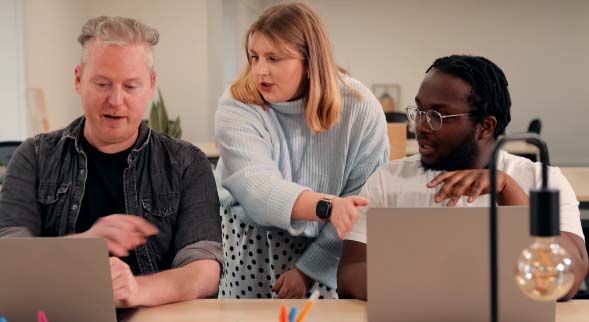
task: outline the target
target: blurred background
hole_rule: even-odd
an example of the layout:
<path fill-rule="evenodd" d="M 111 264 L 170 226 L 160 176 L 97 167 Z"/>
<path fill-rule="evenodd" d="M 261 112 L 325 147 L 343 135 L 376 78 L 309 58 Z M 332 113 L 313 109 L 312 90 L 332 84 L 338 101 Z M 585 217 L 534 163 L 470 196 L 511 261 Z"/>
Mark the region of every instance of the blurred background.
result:
<path fill-rule="evenodd" d="M 449 0 L 445 1 L 427 0 L 313 0 L 308 1 L 322 16 L 332 40 L 337 63 L 378 94 L 386 108 L 401 111 L 412 103 L 426 69 L 436 58 L 452 54 L 483 55 L 496 63 L 506 72 L 512 97 L 512 120 L 507 133 L 527 131 L 533 118 L 541 120 L 541 135 L 548 143 L 553 164 L 564 166 L 589 166 L 589 85 L 586 78 L 589 73 L 589 0 L 525 0 L 515 1 Z M 74 67 L 79 62 L 80 48 L 76 39 L 82 25 L 88 18 L 100 15 L 130 16 L 155 27 L 160 31 L 160 43 L 154 48 L 158 82 L 170 117 L 181 116 L 183 139 L 192 142 L 213 142 L 213 118 L 218 98 L 246 63 L 242 42 L 245 31 L 265 8 L 280 1 L 246 0 L 114 0 L 92 1 L 68 0 L 0 0 L 0 121 L 0 141 L 21 140 L 38 132 L 59 129 L 81 114 L 80 100 L 74 89 Z"/>

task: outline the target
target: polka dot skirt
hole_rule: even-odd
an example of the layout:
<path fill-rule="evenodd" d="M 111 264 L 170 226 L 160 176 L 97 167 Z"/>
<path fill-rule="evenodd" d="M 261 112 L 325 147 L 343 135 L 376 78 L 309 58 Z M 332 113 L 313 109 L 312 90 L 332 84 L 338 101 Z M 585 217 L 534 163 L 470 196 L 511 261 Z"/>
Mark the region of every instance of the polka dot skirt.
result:
<path fill-rule="evenodd" d="M 224 264 L 219 291 L 219 298 L 275 298 L 278 294 L 270 290 L 282 273 L 294 268 L 297 260 L 312 241 L 312 239 L 299 236 L 292 236 L 286 231 L 272 227 L 261 227 L 255 224 L 246 225 L 229 211 L 225 210 L 222 216 L 223 247 L 224 255 Z M 315 282 L 306 296 L 309 297 L 312 291 L 316 289 L 320 290 L 320 298 L 328 298 L 337 299 L 337 293 L 325 285 Z"/>

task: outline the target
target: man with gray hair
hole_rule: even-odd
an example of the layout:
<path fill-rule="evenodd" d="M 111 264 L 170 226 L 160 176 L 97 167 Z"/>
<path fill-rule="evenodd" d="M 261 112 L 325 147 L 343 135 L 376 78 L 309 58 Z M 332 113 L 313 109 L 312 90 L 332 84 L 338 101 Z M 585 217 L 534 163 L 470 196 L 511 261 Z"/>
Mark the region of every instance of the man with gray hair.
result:
<path fill-rule="evenodd" d="M 218 196 L 210 164 L 202 152 L 190 144 L 150 130 L 143 121 L 146 109 L 155 92 L 156 74 L 153 68 L 153 46 L 157 44 L 159 35 L 156 30 L 133 19 L 120 17 L 97 17 L 86 22 L 78 39 L 82 46 L 81 62 L 75 69 L 75 88 L 81 98 L 84 115 L 63 129 L 29 138 L 20 146 L 11 159 L 0 199 L 0 237 L 16 237 L 31 236 L 80 238 L 97 237 L 106 239 L 111 256 L 110 263 L 114 298 L 118 307 L 150 306 L 202 297 L 214 296 L 217 292 L 222 264 L 221 237 Z"/>

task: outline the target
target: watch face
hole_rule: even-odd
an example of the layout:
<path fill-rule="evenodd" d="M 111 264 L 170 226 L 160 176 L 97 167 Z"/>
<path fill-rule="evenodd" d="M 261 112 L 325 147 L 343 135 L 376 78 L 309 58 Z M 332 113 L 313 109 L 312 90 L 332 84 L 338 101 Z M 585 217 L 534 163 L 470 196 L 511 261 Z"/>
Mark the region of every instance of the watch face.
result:
<path fill-rule="evenodd" d="M 316 210 L 316 214 L 319 218 L 326 219 L 330 217 L 331 211 L 331 201 L 327 200 L 320 200 L 317 204 Z"/>

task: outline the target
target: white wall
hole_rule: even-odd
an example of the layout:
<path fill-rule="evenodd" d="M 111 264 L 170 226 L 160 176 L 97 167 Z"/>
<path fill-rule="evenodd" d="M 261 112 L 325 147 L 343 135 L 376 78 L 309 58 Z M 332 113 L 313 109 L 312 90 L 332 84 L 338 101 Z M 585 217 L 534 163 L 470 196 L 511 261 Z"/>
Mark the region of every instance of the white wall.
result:
<path fill-rule="evenodd" d="M 498 64 L 505 72 L 509 82 L 512 99 L 512 120 L 507 132 L 526 131 L 530 118 L 539 117 L 543 120 L 542 136 L 548 144 L 553 164 L 589 165 L 589 98 L 586 77 L 589 73 L 589 1 L 579 0 L 553 1 L 549 0 L 495 1 L 469 0 L 435 1 L 388 0 L 311 0 L 311 5 L 317 9 L 324 20 L 332 39 L 337 59 L 341 66 L 350 70 L 353 75 L 369 86 L 374 83 L 401 83 L 402 107 L 412 103 L 426 68 L 438 57 L 456 53 L 486 56 Z"/>
<path fill-rule="evenodd" d="M 242 72 L 247 62 L 246 55 L 244 48 L 244 36 L 250 26 L 258 17 L 267 6 L 273 2 L 266 0 L 223 0 L 224 6 L 223 14 L 225 34 L 224 45 L 224 63 L 225 67 L 224 78 L 224 82 L 226 86 L 235 80 Z"/>
<path fill-rule="evenodd" d="M 57 129 L 65 126 L 82 113 L 82 109 L 79 103 L 79 98 L 74 89 L 74 67 L 78 63 L 80 51 L 76 41 L 79 31 L 84 19 L 82 2 L 74 0 L 55 0 L 51 1 L 35 0 L 26 0 L 25 5 L 25 47 L 26 53 L 25 57 L 27 69 L 27 88 L 41 88 L 44 92 L 48 121 L 51 129 Z"/>
<path fill-rule="evenodd" d="M 155 48 L 155 61 L 159 87 L 165 100 L 167 109 L 171 117 L 180 116 L 183 128 L 183 139 L 190 141 L 207 141 L 212 139 L 212 110 L 209 95 L 220 96 L 221 80 L 222 75 L 209 74 L 209 55 L 220 56 L 221 49 L 215 50 L 209 44 L 208 25 L 215 26 L 211 21 L 221 21 L 222 10 L 211 0 L 177 0 L 173 1 L 155 0 L 144 1 L 140 0 L 119 1 L 115 0 L 91 1 L 63 0 L 27 0 L 27 35 L 26 33 L 29 87 L 39 87 L 45 90 L 48 115 L 51 129 L 56 129 L 64 126 L 82 113 L 80 102 L 73 85 L 74 67 L 79 61 L 80 47 L 76 40 L 82 25 L 89 18 L 101 15 L 116 15 L 133 17 L 157 28 L 160 33 L 160 41 Z M 219 68 L 220 62 L 214 61 L 214 68 Z M 212 9 L 207 6 L 208 1 L 216 8 Z"/>
<path fill-rule="evenodd" d="M 486 56 L 503 68 L 509 80 L 513 103 L 511 123 L 507 132 L 525 131 L 530 118 L 541 117 L 544 124 L 542 134 L 549 144 L 553 163 L 575 165 L 589 165 L 589 96 L 584 78 L 589 72 L 589 0 L 524 0 L 516 1 L 450 0 L 446 1 L 426 0 L 310 0 L 311 5 L 320 12 L 331 36 L 338 62 L 368 86 L 374 83 L 400 83 L 402 106 L 411 103 L 427 67 L 438 57 L 455 53 L 466 53 Z M 62 127 L 82 112 L 73 85 L 73 69 L 79 58 L 79 46 L 75 40 L 83 21 L 100 14 L 133 16 L 159 28 L 162 38 L 156 49 L 156 65 L 159 75 L 159 83 L 171 116 L 181 115 L 185 139 L 194 142 L 207 141 L 213 138 L 213 116 L 218 97 L 227 85 L 242 69 L 245 62 L 242 46 L 243 33 L 266 5 L 278 2 L 261 0 L 132 0 L 124 1 L 108 0 L 97 2 L 70 0 L 25 0 L 25 35 L 28 87 L 44 87 L 51 129 Z"/>
<path fill-rule="evenodd" d="M 1 103 L 0 112 L 2 116 L 2 124 L 0 127 L 0 140 L 5 140 L 24 139 L 27 135 L 28 125 L 26 121 L 27 110 L 26 111 L 23 50 L 23 12 L 21 3 L 17 0 L 5 0 L 0 2 L 0 99 Z"/>

